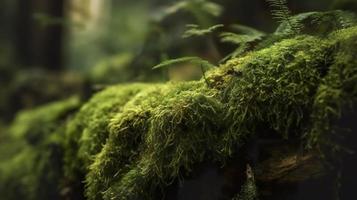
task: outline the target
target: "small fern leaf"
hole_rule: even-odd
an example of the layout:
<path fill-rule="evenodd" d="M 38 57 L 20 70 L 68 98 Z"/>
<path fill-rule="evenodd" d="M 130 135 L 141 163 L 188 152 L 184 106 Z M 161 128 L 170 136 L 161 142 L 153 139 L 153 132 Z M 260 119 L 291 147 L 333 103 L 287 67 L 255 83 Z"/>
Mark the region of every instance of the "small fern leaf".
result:
<path fill-rule="evenodd" d="M 227 56 L 221 60 L 221 63 L 231 58 L 237 57 L 243 54 L 253 47 L 254 47 L 256 43 L 262 40 L 266 35 L 265 33 L 249 27 L 240 25 L 235 25 L 232 28 L 239 32 L 240 34 L 237 33 L 227 32 L 220 34 L 221 42 L 228 43 L 230 43 L 238 46 L 234 51 Z"/>
<path fill-rule="evenodd" d="M 266 34 L 266 33 L 251 27 L 238 24 L 234 24 L 230 26 L 233 31 L 236 32 L 241 33 L 239 34 L 254 35 L 260 35 L 265 36 Z"/>
<path fill-rule="evenodd" d="M 292 14 L 290 10 L 287 5 L 287 0 L 266 0 L 269 4 L 272 9 L 271 10 L 272 15 L 274 19 L 276 19 L 279 23 L 283 23 L 285 22 L 290 26 L 292 34 L 296 34 L 300 33 L 300 32 L 302 25 L 295 20 L 292 20 L 291 18 Z"/>
<path fill-rule="evenodd" d="M 222 24 L 218 24 L 204 29 L 201 29 L 198 25 L 194 24 L 189 24 L 185 26 L 189 29 L 187 29 L 182 36 L 183 38 L 196 37 L 205 36 L 211 34 L 220 28 L 224 27 L 223 26 Z"/>
<path fill-rule="evenodd" d="M 261 39 L 266 35 L 256 34 L 258 35 L 254 35 L 238 34 L 229 32 L 225 32 L 220 34 L 221 42 L 228 43 L 237 44 L 235 45 L 240 45 L 244 43 L 247 43 L 256 41 Z"/>
<path fill-rule="evenodd" d="M 204 68 L 211 68 L 215 66 L 208 61 L 198 57 L 183 57 L 181 58 L 167 60 L 153 67 L 153 69 L 157 69 L 167 67 L 173 66 L 185 63 L 189 63 L 195 65 L 200 66 Z"/>

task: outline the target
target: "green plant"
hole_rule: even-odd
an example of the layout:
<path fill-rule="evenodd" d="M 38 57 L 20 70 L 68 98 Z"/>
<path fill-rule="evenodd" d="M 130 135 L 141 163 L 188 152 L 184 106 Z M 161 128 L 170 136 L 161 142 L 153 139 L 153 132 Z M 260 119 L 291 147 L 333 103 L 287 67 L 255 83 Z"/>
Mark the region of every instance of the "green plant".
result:
<path fill-rule="evenodd" d="M 193 24 L 189 24 L 185 26 L 189 29 L 187 29 L 182 36 L 183 38 L 196 37 L 205 36 L 211 34 L 217 30 L 218 29 L 223 27 L 225 25 L 221 24 L 213 25 L 213 26 L 203 29 L 200 28 L 199 25 Z"/>
<path fill-rule="evenodd" d="M 225 32 L 220 34 L 221 42 L 228 43 L 238 46 L 235 50 L 223 59 L 222 60 L 222 61 L 226 61 L 228 59 L 237 57 L 241 55 L 254 46 L 254 44 L 262 40 L 266 35 L 265 33 L 250 27 L 241 25 L 233 25 L 232 28 L 233 28 L 239 33 L 229 32 Z"/>
<path fill-rule="evenodd" d="M 183 57 L 181 58 L 167 60 L 153 67 L 153 69 L 155 69 L 167 67 L 173 66 L 181 64 L 188 63 L 206 68 L 211 68 L 215 66 L 208 61 L 198 57 Z"/>
<path fill-rule="evenodd" d="M 218 17 L 222 12 L 223 8 L 218 4 L 217 3 L 206 0 L 180 0 L 182 1 L 178 1 L 172 5 L 167 7 L 160 12 L 159 15 L 158 19 L 161 20 L 171 15 L 181 11 L 187 12 L 193 16 L 198 24 L 202 26 L 208 26 L 212 24 L 212 18 Z"/>
<path fill-rule="evenodd" d="M 182 57 L 182 58 L 167 60 L 153 67 L 153 69 L 155 69 L 173 66 L 182 64 L 187 63 L 189 63 L 196 66 L 199 66 L 201 70 L 202 74 L 203 77 L 206 82 L 207 85 L 209 85 L 206 78 L 205 73 L 206 70 L 214 67 L 215 66 L 208 61 L 198 57 Z"/>
<path fill-rule="evenodd" d="M 272 9 L 271 10 L 273 17 L 280 23 L 286 22 L 290 27 L 292 32 L 289 34 L 297 34 L 300 32 L 301 26 L 298 22 L 292 19 L 291 18 L 292 14 L 287 5 L 287 0 L 266 0 L 269 4 Z"/>

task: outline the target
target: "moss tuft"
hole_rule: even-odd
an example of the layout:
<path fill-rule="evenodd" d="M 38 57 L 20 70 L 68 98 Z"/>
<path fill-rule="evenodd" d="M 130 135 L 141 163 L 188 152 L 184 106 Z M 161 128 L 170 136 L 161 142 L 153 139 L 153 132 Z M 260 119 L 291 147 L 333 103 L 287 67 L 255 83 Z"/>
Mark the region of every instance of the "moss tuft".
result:
<path fill-rule="evenodd" d="M 64 158 L 65 162 L 65 171 L 67 178 L 75 180 L 81 178 L 76 175 L 85 173 L 88 165 L 92 162 L 93 156 L 98 153 L 108 136 L 108 124 L 110 120 L 116 113 L 121 111 L 123 106 L 127 103 L 128 100 L 142 90 L 150 86 L 143 84 L 134 84 L 130 85 L 112 86 L 101 92 L 100 92 L 81 108 L 72 121 L 68 123 L 66 130 L 66 139 L 65 143 L 66 153 Z"/>
<path fill-rule="evenodd" d="M 15 121 L 11 126 L 6 136 L 6 140 L 1 145 L 1 151 L 2 153 L 0 165 L 0 191 L 2 198 L 10 200 L 13 199 L 28 199 L 32 200 L 41 199 L 60 199 L 60 187 L 62 175 L 62 155 L 63 153 L 62 142 L 64 134 L 64 129 L 63 125 L 66 121 L 68 116 L 80 105 L 78 98 L 74 97 L 69 99 L 49 104 L 32 110 L 24 111 L 18 114 Z"/>

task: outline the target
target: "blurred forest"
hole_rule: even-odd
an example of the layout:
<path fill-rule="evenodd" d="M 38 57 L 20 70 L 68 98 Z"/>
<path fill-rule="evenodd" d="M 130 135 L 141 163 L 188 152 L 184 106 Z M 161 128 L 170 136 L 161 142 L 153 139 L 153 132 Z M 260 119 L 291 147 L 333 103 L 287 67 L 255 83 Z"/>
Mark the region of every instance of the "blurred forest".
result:
<path fill-rule="evenodd" d="M 186 28 L 186 24 L 197 24 L 204 28 L 217 24 L 225 24 L 224 30 L 228 30 L 230 25 L 235 24 L 250 26 L 265 32 L 272 32 L 277 27 L 277 23 L 271 17 L 268 5 L 265 0 L 216 0 L 209 1 L 199 0 L 185 1 L 163 0 L 142 0 L 138 1 L 120 0 L 57 0 L 53 1 L 45 0 L 1 0 L 0 15 L 0 74 L 1 94 L 0 103 L 1 119 L 7 121 L 11 120 L 17 111 L 24 108 L 29 108 L 47 102 L 64 98 L 80 91 L 85 96 L 98 86 L 123 82 L 177 80 L 194 79 L 200 76 L 200 72 L 192 68 L 187 68 L 167 70 L 152 70 L 153 66 L 168 58 L 175 58 L 190 55 L 199 56 L 216 63 L 232 49 L 232 45 L 219 43 L 217 38 L 213 38 L 213 42 L 202 38 L 191 38 L 185 39 L 181 37 Z M 293 13 L 298 13 L 317 10 L 321 11 L 340 8 L 356 10 L 356 4 L 355 0 L 289 0 L 289 6 Z"/>

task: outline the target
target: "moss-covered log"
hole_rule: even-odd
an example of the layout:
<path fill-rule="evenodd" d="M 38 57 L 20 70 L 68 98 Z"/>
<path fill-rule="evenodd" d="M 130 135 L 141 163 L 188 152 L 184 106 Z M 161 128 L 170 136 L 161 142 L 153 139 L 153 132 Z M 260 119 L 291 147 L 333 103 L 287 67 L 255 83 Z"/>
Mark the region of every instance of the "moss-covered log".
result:
<path fill-rule="evenodd" d="M 349 132 L 357 130 L 353 120 L 356 116 L 357 90 L 357 27 L 353 20 L 341 20 L 342 25 L 335 29 L 318 29 L 323 33 L 309 32 L 299 35 L 291 35 L 264 43 L 264 48 L 250 52 L 241 57 L 232 59 L 220 66 L 207 72 L 205 78 L 199 81 L 158 84 L 137 84 L 112 86 L 97 94 L 74 115 L 63 107 L 69 117 L 66 124 L 60 114 L 50 118 L 46 117 L 51 108 L 45 113 L 39 112 L 42 117 L 32 119 L 20 116 L 10 131 L 12 135 L 35 135 L 36 140 L 26 140 L 26 147 L 32 150 L 16 154 L 0 164 L 0 194 L 11 194 L 8 199 L 17 199 L 19 194 L 22 199 L 37 199 L 44 197 L 32 188 L 48 188 L 47 181 L 58 186 L 56 198 L 71 198 L 104 199 L 134 200 L 165 199 L 322 199 L 348 199 L 354 182 L 348 177 L 357 173 L 341 164 L 357 159 L 351 154 L 357 148 L 353 141 L 357 137 Z M 55 179 L 34 179 L 34 184 L 27 184 L 28 174 L 15 174 L 16 167 L 24 166 L 36 169 L 36 173 L 32 177 L 47 175 L 48 171 L 36 164 L 37 158 L 27 156 L 33 151 L 46 161 L 50 158 L 41 157 L 50 151 L 40 148 L 37 144 L 47 144 L 48 138 L 61 138 L 48 144 L 59 144 L 64 157 L 57 170 L 51 167 L 46 169 L 55 174 Z M 40 124 L 41 128 L 23 127 L 23 124 Z M 353 19 L 353 15 L 336 14 L 344 19 Z M 320 26 L 331 23 L 327 20 L 314 23 Z M 56 129 L 46 129 L 47 125 L 56 125 Z M 54 194 L 46 189 L 45 195 Z M 26 191 L 15 192 L 20 187 Z M 211 180 L 205 189 L 206 180 Z M 196 188 L 193 183 L 202 185 Z M 48 135 L 42 137 L 45 130 Z"/>

